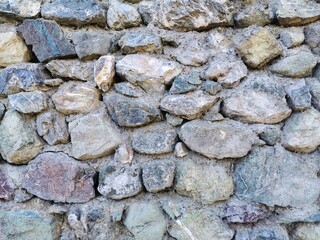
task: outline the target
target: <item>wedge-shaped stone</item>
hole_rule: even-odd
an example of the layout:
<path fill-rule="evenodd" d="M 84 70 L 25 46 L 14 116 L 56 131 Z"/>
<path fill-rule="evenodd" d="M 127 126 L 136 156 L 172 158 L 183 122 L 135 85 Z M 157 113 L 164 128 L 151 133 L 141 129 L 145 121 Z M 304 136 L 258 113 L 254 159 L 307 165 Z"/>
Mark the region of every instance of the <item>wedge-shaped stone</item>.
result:
<path fill-rule="evenodd" d="M 109 56 L 103 56 L 98 59 L 95 63 L 94 68 L 94 79 L 99 88 L 100 89 L 105 92 L 107 92 L 111 87 L 114 81 L 115 71 L 115 57 L 111 55 L 107 55 Z"/>
<path fill-rule="evenodd" d="M 40 91 L 36 91 L 32 92 L 23 92 L 11 95 L 8 96 L 9 102 L 12 107 L 19 112 L 27 114 L 30 113 L 37 113 L 41 112 L 47 108 L 48 107 L 47 98 L 46 94 Z"/>
<path fill-rule="evenodd" d="M 305 28 L 305 42 L 309 45 L 313 52 L 319 55 L 320 53 L 320 22 L 318 22 L 314 24 Z"/>
<path fill-rule="evenodd" d="M 0 3 L 0 15 L 4 14 L 3 15 L 20 19 L 23 18 L 31 18 L 35 17 L 40 13 L 41 1 L 42 0 L 2 0 Z"/>
<path fill-rule="evenodd" d="M 5 174 L 0 170 L 0 184 L 1 188 L 0 189 L 0 199 L 3 199 L 9 201 L 10 199 L 11 201 L 14 196 L 15 191 L 15 187 L 12 180 Z"/>

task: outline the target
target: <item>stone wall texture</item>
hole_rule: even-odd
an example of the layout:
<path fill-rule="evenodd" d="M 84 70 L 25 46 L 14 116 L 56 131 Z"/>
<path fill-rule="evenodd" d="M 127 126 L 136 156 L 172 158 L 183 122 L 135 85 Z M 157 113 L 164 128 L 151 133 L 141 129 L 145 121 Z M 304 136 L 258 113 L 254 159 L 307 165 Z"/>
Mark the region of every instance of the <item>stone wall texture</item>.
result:
<path fill-rule="evenodd" d="M 320 0 L 0 0 L 0 240 L 255 240 L 320 240 Z"/>

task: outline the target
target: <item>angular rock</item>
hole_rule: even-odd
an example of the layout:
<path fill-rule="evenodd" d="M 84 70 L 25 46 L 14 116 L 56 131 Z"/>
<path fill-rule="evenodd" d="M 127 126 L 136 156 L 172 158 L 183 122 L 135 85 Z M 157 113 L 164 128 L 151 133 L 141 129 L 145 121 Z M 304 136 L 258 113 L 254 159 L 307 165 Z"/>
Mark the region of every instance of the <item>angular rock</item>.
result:
<path fill-rule="evenodd" d="M 238 230 L 236 235 L 235 236 L 235 240 L 260 239 L 270 239 L 285 240 L 289 240 L 289 238 L 288 233 L 287 233 L 285 228 L 284 228 L 279 225 L 268 225 L 266 226 L 260 226 L 252 228 L 245 228 Z"/>
<path fill-rule="evenodd" d="M 280 37 L 282 44 L 288 48 L 291 48 L 296 47 L 300 45 L 304 42 L 305 38 L 304 34 L 303 29 L 297 28 L 292 28 L 294 29 L 286 30 L 285 30 L 280 33 Z"/>
<path fill-rule="evenodd" d="M 14 239 L 21 240 L 25 239 L 42 240 L 53 240 L 59 238 L 60 232 L 60 228 L 59 223 L 54 217 L 44 216 L 38 211 L 30 210 L 6 211 L 2 210 L 0 213 L 0 237 L 3 239 Z"/>
<path fill-rule="evenodd" d="M 192 150 L 201 154 L 209 158 L 223 159 L 224 158 L 238 158 L 247 155 L 251 149 L 253 144 L 256 144 L 258 140 L 257 136 L 245 125 L 235 121 L 228 120 L 213 122 L 198 120 L 195 120 L 188 122 L 182 126 L 179 135 L 180 139 Z"/>
<path fill-rule="evenodd" d="M 221 165 L 216 165 L 211 163 L 203 164 L 197 164 L 191 161 L 184 161 L 178 163 L 176 167 L 176 171 L 174 188 L 177 192 L 179 194 L 191 197 L 195 200 L 204 204 L 212 204 L 215 202 L 228 199 L 233 193 L 233 181 L 232 176 L 229 169 L 225 166 Z"/>
<path fill-rule="evenodd" d="M 85 81 L 91 81 L 93 80 L 94 68 L 94 63 L 92 62 L 82 62 L 78 60 L 54 60 L 45 65 L 47 66 L 46 67 L 51 73 L 54 77 L 58 77 L 76 80 Z"/>
<path fill-rule="evenodd" d="M 40 12 L 41 2 L 40 0 L 2 0 L 0 4 L 0 15 L 8 16 L 12 16 L 19 19 L 24 18 L 33 18 L 37 16 Z"/>
<path fill-rule="evenodd" d="M 309 26 L 305 28 L 305 42 L 309 45 L 313 52 L 319 55 L 320 53 L 320 24 L 318 23 L 315 24 L 311 26 Z"/>
<path fill-rule="evenodd" d="M 311 107 L 311 95 L 307 86 L 305 82 L 305 80 L 300 80 L 291 85 L 290 85 L 286 88 L 286 92 L 288 96 L 288 102 L 291 107 L 295 110 L 304 110 L 307 108 Z"/>
<path fill-rule="evenodd" d="M 215 95 L 223 89 L 220 83 L 219 83 L 212 81 L 205 81 L 202 86 L 202 89 L 206 92 L 212 95 Z"/>
<path fill-rule="evenodd" d="M 143 1 L 139 3 L 138 7 L 138 11 L 142 19 L 144 24 L 147 25 L 151 22 L 156 19 L 156 11 L 155 6 L 157 3 L 153 1 Z"/>
<path fill-rule="evenodd" d="M 80 1 L 78 0 L 71 0 L 67 1 L 63 0 L 54 0 L 56 1 L 46 3 L 42 5 L 41 10 L 41 14 L 44 19 L 54 20 L 60 24 L 71 25 L 79 27 L 90 24 L 94 24 L 102 26 L 106 24 L 105 12 L 103 8 L 93 0 Z"/>
<path fill-rule="evenodd" d="M 318 223 L 298 223 L 290 234 L 291 239 L 296 240 L 318 240 L 320 237 L 320 224 Z"/>
<path fill-rule="evenodd" d="M 125 213 L 125 217 L 123 221 L 124 224 L 134 236 L 134 239 L 139 240 L 153 239 L 154 240 L 162 240 L 164 235 L 166 231 L 166 219 L 161 208 L 155 203 L 157 202 L 145 201 L 143 202 L 138 202 L 131 204 Z"/>
<path fill-rule="evenodd" d="M 207 2 L 203 0 L 198 1 L 186 0 L 179 2 L 172 0 L 163 0 L 165 1 L 160 1 L 160 5 L 158 11 L 158 20 L 163 27 L 171 30 L 180 31 L 200 31 L 209 29 L 214 27 L 223 26 L 230 26 L 232 21 L 232 15 L 228 8 L 227 4 L 216 1 Z"/>
<path fill-rule="evenodd" d="M 130 98 L 117 94 L 108 95 L 104 96 L 103 100 L 107 107 L 109 113 L 112 118 L 119 126 L 124 127 L 136 127 L 145 125 L 157 121 L 161 121 L 162 117 L 160 110 L 155 106 L 151 105 L 150 102 L 144 99 L 134 99 Z"/>
<path fill-rule="evenodd" d="M 65 114 L 87 113 L 95 109 L 99 106 L 99 94 L 98 90 L 91 86 L 84 83 L 79 83 L 70 81 L 63 84 L 59 87 L 57 92 L 52 95 L 52 99 L 56 109 L 61 112 Z"/>
<path fill-rule="evenodd" d="M 146 93 L 138 86 L 136 86 L 132 84 L 129 82 L 122 82 L 114 84 L 115 88 L 115 89 L 117 92 L 130 97 L 141 97 Z"/>
<path fill-rule="evenodd" d="M 22 35 L 27 45 L 31 45 L 33 51 L 40 62 L 44 62 L 50 60 L 54 58 L 62 58 L 71 56 L 75 55 L 75 51 L 72 45 L 65 37 L 62 31 L 59 26 L 56 22 L 47 20 L 39 19 L 26 19 L 17 29 Z"/>
<path fill-rule="evenodd" d="M 239 27 L 243 28 L 248 27 L 252 25 L 263 26 L 268 25 L 271 21 L 269 16 L 269 12 L 263 6 L 259 5 L 254 5 L 246 8 L 242 11 L 236 14 L 234 18 L 236 26 Z"/>
<path fill-rule="evenodd" d="M 318 111 L 313 108 L 307 110 L 302 112 L 293 113 L 291 117 L 285 122 L 283 129 L 283 133 L 282 144 L 288 149 L 293 151 L 304 152 L 306 153 L 314 151 L 320 144 L 320 115 L 319 111 Z"/>
<path fill-rule="evenodd" d="M 166 126 L 161 125 L 157 126 L 151 126 L 144 131 L 133 134 L 132 145 L 133 149 L 137 152 L 145 154 L 160 154 L 169 153 L 173 151 L 175 142 L 177 135 L 175 129 L 166 129 Z"/>
<path fill-rule="evenodd" d="M 94 182 L 93 178 L 95 174 L 95 170 L 85 163 L 81 163 L 70 157 L 66 154 L 61 152 L 46 152 L 37 156 L 33 161 L 28 164 L 28 169 L 22 183 L 22 187 L 26 189 L 30 193 L 44 200 L 51 200 L 55 202 L 70 203 L 83 203 L 88 201 L 95 197 Z"/>
<path fill-rule="evenodd" d="M 147 91 L 148 90 L 159 89 L 159 85 L 161 89 L 162 83 L 168 84 L 177 76 L 181 73 L 181 70 L 176 63 L 171 61 L 160 59 L 155 58 L 148 55 L 140 54 L 134 54 L 130 55 L 127 55 L 116 64 L 116 71 L 120 76 L 128 81 L 133 84 L 138 85 Z"/>
<path fill-rule="evenodd" d="M 178 142 L 175 146 L 174 153 L 176 157 L 180 158 L 184 157 L 188 155 L 188 150 L 186 146 L 182 142 Z"/>
<path fill-rule="evenodd" d="M 281 59 L 276 63 L 271 66 L 270 70 L 274 73 L 278 74 L 285 77 L 296 78 L 300 78 L 307 77 L 311 75 L 314 68 L 317 64 L 317 59 L 312 53 L 308 52 L 301 51 L 300 53 L 286 57 L 282 59 Z"/>
<path fill-rule="evenodd" d="M 276 206 L 288 207 L 286 206 L 297 207 L 314 203 L 319 196 L 320 190 L 316 187 L 320 181 L 317 176 L 317 169 L 310 166 L 305 164 L 305 160 L 300 157 L 285 150 L 277 144 L 276 147 L 271 147 L 267 146 L 253 149 L 249 155 L 241 161 L 236 164 L 235 172 L 236 194 L 239 199 L 249 201 L 260 203 L 270 206 Z"/>
<path fill-rule="evenodd" d="M 203 113 L 214 105 L 219 99 L 219 97 L 205 94 L 201 91 L 197 91 L 190 93 L 186 94 L 168 95 L 164 97 L 161 101 L 160 106 L 162 110 L 174 115 L 176 115 L 189 120 L 194 119 L 200 117 Z"/>
<path fill-rule="evenodd" d="M 134 153 L 132 148 L 130 144 L 126 143 L 122 144 L 120 144 L 116 151 L 114 156 L 114 160 L 121 163 L 131 163 L 133 159 L 133 155 Z"/>
<path fill-rule="evenodd" d="M 46 94 L 40 91 L 35 91 L 31 92 L 24 92 L 18 93 L 11 95 L 8 96 L 9 102 L 12 107 L 19 112 L 27 114 L 30 113 L 38 113 L 43 111 L 48 108 L 47 98 Z"/>
<path fill-rule="evenodd" d="M 109 8 L 107 12 L 107 22 L 109 27 L 115 30 L 121 30 L 126 28 L 137 27 L 142 23 L 142 20 L 136 8 L 130 5 L 119 2 L 116 0 L 117 1 L 112 1 Z"/>
<path fill-rule="evenodd" d="M 274 145 L 280 140 L 281 136 L 282 133 L 279 125 L 258 125 L 258 128 L 254 130 L 257 132 L 260 139 L 264 141 L 267 145 L 271 145 L 272 146 Z"/>
<path fill-rule="evenodd" d="M 192 72 L 188 74 L 182 74 L 175 78 L 175 79 L 173 82 L 169 92 L 170 94 L 174 94 L 185 93 L 196 90 L 197 88 L 193 82 L 201 82 L 199 74 L 195 72 Z"/>
<path fill-rule="evenodd" d="M 149 32 L 143 32 L 139 33 L 128 33 L 121 37 L 118 43 L 121 48 L 122 52 L 125 54 L 129 54 L 145 52 L 150 53 L 162 53 L 162 45 L 161 38 L 157 35 L 153 33 Z"/>
<path fill-rule="evenodd" d="M 239 45 L 236 47 L 245 64 L 253 68 L 261 68 L 273 59 L 279 56 L 282 52 L 281 47 L 272 33 L 265 29 L 260 29 L 259 31 L 252 34 L 248 37 L 241 41 Z"/>
<path fill-rule="evenodd" d="M 15 191 L 15 187 L 11 179 L 9 178 L 0 170 L 0 199 L 3 199 L 8 201 L 13 199 Z M 1 226 L 0 229 L 1 231 Z"/>
<path fill-rule="evenodd" d="M 111 87 L 114 81 L 115 71 L 115 57 L 111 55 L 107 56 L 103 56 L 98 59 L 95 63 L 94 68 L 94 79 L 98 86 L 102 91 L 107 92 Z"/>
<path fill-rule="evenodd" d="M 209 60 L 210 56 L 210 55 L 207 50 L 203 49 L 201 45 L 200 47 L 198 43 L 196 46 L 189 45 L 185 47 L 178 47 L 173 53 L 173 57 L 175 57 L 178 62 L 184 65 L 198 67 L 203 65 Z"/>
<path fill-rule="evenodd" d="M 1 120 L 5 113 L 6 109 L 4 105 L 5 104 L 0 103 L 0 120 Z"/>
<path fill-rule="evenodd" d="M 174 115 L 173 115 L 166 113 L 166 119 L 168 124 L 175 127 L 181 125 L 183 121 L 183 119 Z"/>
<path fill-rule="evenodd" d="M 161 191 L 172 186 L 173 184 L 175 169 L 175 164 L 173 161 L 169 160 L 156 160 L 149 162 L 143 166 L 142 170 L 142 174 L 143 184 L 148 192 L 153 192 L 153 193 Z"/>
<path fill-rule="evenodd" d="M 320 83 L 318 79 L 316 78 L 308 78 L 304 81 L 306 81 L 307 88 L 308 87 L 312 97 L 311 100 L 312 105 L 315 109 L 320 110 Z"/>
<path fill-rule="evenodd" d="M 2 120 L 0 127 L 0 151 L 2 156 L 7 162 L 15 164 L 24 164 L 28 162 L 34 158 L 41 150 L 43 148 L 43 144 L 30 124 L 24 120 L 22 116 L 17 112 L 13 110 L 8 110 Z"/>
<path fill-rule="evenodd" d="M 117 146 L 121 144 L 121 136 L 119 130 L 114 126 L 111 123 L 107 117 L 101 114 L 93 114 L 84 116 L 69 123 L 69 129 L 71 137 L 72 149 L 73 156 L 77 159 L 83 160 L 99 158 L 105 156 L 109 154 L 115 150 Z"/>
<path fill-rule="evenodd" d="M 53 78 L 55 79 L 46 79 L 45 78 L 44 83 L 46 86 L 55 87 L 60 86 L 64 81 L 62 79 L 58 78 Z"/>
<path fill-rule="evenodd" d="M 69 136 L 68 129 L 65 116 L 62 114 L 52 109 L 49 110 L 38 115 L 36 121 L 37 131 L 40 136 L 50 145 L 63 144 L 65 144 L 69 142 Z"/>
<path fill-rule="evenodd" d="M 136 165 L 127 165 L 113 164 L 111 163 L 104 166 L 101 170 L 99 176 L 99 183 L 98 190 L 102 195 L 112 199 L 121 199 L 131 197 L 136 195 L 142 191 L 142 184 L 140 179 L 140 175 L 141 171 L 140 167 Z"/>

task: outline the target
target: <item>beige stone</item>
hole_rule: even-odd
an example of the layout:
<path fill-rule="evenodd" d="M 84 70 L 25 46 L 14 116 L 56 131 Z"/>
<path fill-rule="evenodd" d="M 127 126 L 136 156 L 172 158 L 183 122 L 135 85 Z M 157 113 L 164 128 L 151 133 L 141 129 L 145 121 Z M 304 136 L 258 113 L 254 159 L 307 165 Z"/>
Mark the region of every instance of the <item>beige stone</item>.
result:
<path fill-rule="evenodd" d="M 98 86 L 102 91 L 107 92 L 110 88 L 114 81 L 115 71 L 115 57 L 111 55 L 107 56 L 103 56 L 98 59 L 95 63 L 94 68 L 94 79 Z"/>

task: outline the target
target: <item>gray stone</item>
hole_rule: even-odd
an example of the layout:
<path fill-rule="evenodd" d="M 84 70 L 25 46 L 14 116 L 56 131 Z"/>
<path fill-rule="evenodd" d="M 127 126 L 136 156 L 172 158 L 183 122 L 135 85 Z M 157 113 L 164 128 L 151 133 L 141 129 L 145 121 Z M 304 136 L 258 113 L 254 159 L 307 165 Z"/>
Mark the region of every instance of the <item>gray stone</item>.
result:
<path fill-rule="evenodd" d="M 247 65 L 253 68 L 261 68 L 273 59 L 279 56 L 282 52 L 281 46 L 277 41 L 273 34 L 266 29 L 259 29 L 258 31 L 253 33 L 248 37 L 241 41 L 239 45 L 236 48 L 246 65 Z"/>
<path fill-rule="evenodd" d="M 128 4 L 124 4 L 116 0 L 111 2 L 110 6 L 107 12 L 107 22 L 109 27 L 115 30 L 121 30 L 126 28 L 137 27 L 142 23 L 142 20 L 136 8 Z"/>
<path fill-rule="evenodd" d="M 272 72 L 280 75 L 285 77 L 296 78 L 300 78 L 307 77 L 311 75 L 313 70 L 317 63 L 317 59 L 313 54 L 309 52 L 302 51 L 297 54 L 291 55 L 279 60 L 279 61 L 271 66 L 270 69 Z"/>
<path fill-rule="evenodd" d="M 283 129 L 283 133 L 282 144 L 288 149 L 293 151 L 304 152 L 306 153 L 314 151 L 320 144 L 320 112 L 312 108 L 303 112 L 299 112 L 293 113 L 289 119 L 285 123 Z"/>
<path fill-rule="evenodd" d="M 0 103 L 0 120 L 1 120 L 5 113 L 6 109 L 4 105 L 5 104 Z"/>
<path fill-rule="evenodd" d="M 139 86 L 136 86 L 132 84 L 129 82 L 119 82 L 121 83 L 117 83 L 114 85 L 117 92 L 130 97 L 141 97 L 146 94 L 145 93 Z"/>
<path fill-rule="evenodd" d="M 219 100 L 216 104 L 207 111 L 201 118 L 203 120 L 215 122 L 213 121 L 219 121 L 224 119 L 223 115 L 220 113 L 221 107 L 221 100 Z"/>
<path fill-rule="evenodd" d="M 311 107 L 311 95 L 307 86 L 305 82 L 305 80 L 301 80 L 289 85 L 286 89 L 286 90 L 288 97 L 288 102 L 291 107 L 295 110 L 304 110 L 307 108 Z"/>
<path fill-rule="evenodd" d="M 52 109 L 38 115 L 36 121 L 37 131 L 38 133 L 49 145 L 64 144 L 69 142 L 69 136 L 68 129 L 65 117 L 64 115 Z"/>
<path fill-rule="evenodd" d="M 203 90 L 208 93 L 212 95 L 215 95 L 223 89 L 220 83 L 219 83 L 212 81 L 205 81 L 202 86 Z"/>
<path fill-rule="evenodd" d="M 308 87 L 312 97 L 311 100 L 312 105 L 315 109 L 320 110 L 320 83 L 318 79 L 314 78 L 308 78 L 304 81 L 306 81 L 307 88 Z"/>
<path fill-rule="evenodd" d="M 140 32 L 136 33 L 128 33 L 121 37 L 118 43 L 121 48 L 122 52 L 125 54 L 139 53 L 143 52 L 154 53 L 162 53 L 162 45 L 161 38 L 157 35 L 153 33 L 149 32 Z"/>
<path fill-rule="evenodd" d="M 320 223 L 297 223 L 294 229 L 290 234 L 291 239 L 294 240 L 316 240 L 320 239 Z"/>
<path fill-rule="evenodd" d="M 175 169 L 175 164 L 173 161 L 169 160 L 155 160 L 149 162 L 145 165 L 143 166 L 142 170 L 142 174 L 143 184 L 148 192 L 152 192 L 155 193 L 167 189 L 165 188 L 170 188 L 173 184 Z"/>
<path fill-rule="evenodd" d="M 186 46 L 180 46 L 174 50 L 173 55 L 179 63 L 180 63 L 187 66 L 191 66 L 198 67 L 203 65 L 208 61 L 210 57 L 210 53 L 205 49 L 198 43 L 195 46 L 190 43 Z"/>
<path fill-rule="evenodd" d="M 31 92 L 24 92 L 18 93 L 11 95 L 8 96 L 9 102 L 12 107 L 19 112 L 27 114 L 30 113 L 38 113 L 43 111 L 48 108 L 47 98 L 46 94 L 40 91 L 35 91 Z"/>
<path fill-rule="evenodd" d="M 11 179 L 7 176 L 0 170 L 0 199 L 3 199 L 9 201 L 13 199 L 15 192 L 15 187 Z M 0 229 L 1 231 L 1 226 Z"/>
<path fill-rule="evenodd" d="M 130 144 L 128 143 L 123 143 L 125 144 L 120 144 L 118 148 L 117 148 L 114 156 L 114 160 L 117 162 L 124 163 L 130 163 L 132 162 L 134 153 L 132 148 Z"/>
<path fill-rule="evenodd" d="M 26 189 L 29 192 L 44 200 L 51 200 L 55 202 L 80 203 L 87 202 L 95 197 L 94 182 L 93 178 L 95 174 L 95 170 L 85 163 L 81 163 L 70 157 L 66 154 L 61 152 L 46 152 L 37 156 L 33 161 L 28 164 L 28 169 L 22 182 L 22 187 Z"/>
<path fill-rule="evenodd" d="M 200 117 L 203 113 L 214 105 L 219 99 L 219 97 L 205 94 L 201 91 L 197 91 L 186 94 L 182 94 L 170 95 L 165 96 L 161 101 L 160 106 L 162 110 L 174 115 L 176 115 L 182 118 L 190 120 Z"/>
<path fill-rule="evenodd" d="M 22 35 L 27 45 L 31 45 L 33 51 L 40 62 L 44 62 L 50 60 L 54 58 L 60 58 L 69 57 L 75 55 L 75 51 L 72 45 L 65 37 L 62 31 L 59 26 L 56 22 L 47 20 L 39 19 L 26 19 L 17 29 Z"/>
<path fill-rule="evenodd" d="M 95 63 L 94 68 L 94 79 L 98 86 L 102 91 L 107 92 L 111 87 L 114 81 L 115 71 L 115 57 L 111 55 L 107 55 L 109 56 L 103 56 L 98 59 Z"/>
<path fill-rule="evenodd" d="M 279 225 L 268 225 L 264 226 L 259 226 L 251 228 L 243 228 L 237 231 L 237 233 L 235 236 L 235 240 L 262 239 L 268 239 L 285 240 L 289 240 L 289 238 L 288 233 L 287 233 L 285 228 L 284 228 Z"/>
<path fill-rule="evenodd" d="M 30 210 L 6 211 L 2 210 L 0 213 L 0 238 L 5 240 L 7 239 L 24 240 L 28 239 L 37 240 L 53 240 L 58 238 L 60 234 L 60 228 L 59 223 L 54 217 L 50 216 L 43 216 L 39 211 Z"/>
<path fill-rule="evenodd" d="M 317 199 L 319 197 L 320 191 L 316 186 L 319 184 L 319 180 L 317 176 L 317 168 L 311 167 L 312 163 L 310 160 L 310 166 L 305 164 L 305 160 L 300 157 L 285 150 L 277 144 L 275 147 L 271 147 L 267 146 L 253 149 L 249 155 L 241 161 L 236 164 L 235 171 L 236 194 L 240 199 L 264 204 L 270 206 L 276 206 L 288 207 L 286 206 L 297 207 L 314 203 Z"/>
<path fill-rule="evenodd" d="M 148 25 L 151 22 L 156 19 L 156 10 L 155 8 L 156 2 L 152 1 L 143 1 L 139 3 L 138 7 L 138 11 L 144 23 L 144 24 Z"/>
<path fill-rule="evenodd" d="M 140 177 L 141 170 L 139 166 L 135 165 L 125 165 L 109 163 L 102 168 L 99 175 L 99 183 L 98 190 L 102 195 L 112 199 L 121 199 L 131 197 L 136 195 L 142 191 L 142 185 Z"/>
<path fill-rule="evenodd" d="M 185 144 L 181 142 L 178 142 L 175 146 L 174 153 L 176 157 L 180 158 L 184 157 L 188 155 L 188 150 Z"/>
<path fill-rule="evenodd" d="M 192 77 L 191 74 L 193 73 L 186 75 L 180 75 L 175 78 L 169 91 L 170 94 L 178 94 L 190 92 L 196 90 L 197 88 L 195 85 L 191 84 L 188 82 L 188 78 Z M 200 79 L 199 75 L 195 75 L 199 78 Z"/>
<path fill-rule="evenodd" d="M 71 0 L 67 1 L 63 0 L 54 0 L 56 1 L 44 3 L 41 8 L 41 13 L 42 17 L 50 20 L 54 20 L 60 24 L 71 25 L 79 27 L 84 25 L 93 24 L 99 25 L 104 27 L 106 23 L 105 12 L 103 8 L 93 0 L 88 0 L 84 1 L 78 0 Z"/>
<path fill-rule="evenodd" d="M 107 107 L 109 113 L 112 118 L 119 126 L 126 127 L 136 127 L 145 125 L 157 121 L 161 121 L 162 117 L 161 113 L 157 106 L 153 106 L 150 101 L 148 101 L 145 99 L 134 99 L 130 98 L 117 94 L 113 94 L 109 95 L 105 95 L 103 100 Z"/>
<path fill-rule="evenodd" d="M 91 86 L 85 83 L 80 83 L 71 81 L 63 84 L 58 88 L 57 92 L 52 95 L 52 100 L 57 110 L 65 114 L 87 113 L 95 109 L 99 106 L 99 94 L 98 90 Z"/>
<path fill-rule="evenodd" d="M 180 31 L 200 31 L 209 29 L 214 27 L 223 26 L 230 26 L 232 21 L 232 15 L 228 8 L 227 4 L 216 1 L 207 2 L 202 0 L 196 2 L 189 0 L 183 0 L 182 2 L 178 2 L 173 0 L 163 0 L 165 1 L 160 1 L 160 5 L 158 11 L 158 20 L 163 27 L 171 30 Z"/>
<path fill-rule="evenodd" d="M 104 114 L 91 114 L 72 121 L 69 124 L 69 129 L 71 138 L 72 148 L 72 152 L 73 156 L 77 159 L 83 160 L 92 159 L 103 157 L 111 153 L 120 145 L 121 141 L 121 136 L 119 131 Z"/>
<path fill-rule="evenodd" d="M 183 161 L 177 163 L 176 170 L 175 181 L 174 188 L 177 192 L 179 194 L 191 197 L 195 200 L 204 204 L 212 204 L 218 201 L 227 200 L 233 193 L 233 188 L 234 188 L 232 176 L 230 171 L 227 167 L 223 165 L 219 165 L 207 162 L 202 164 L 200 163 L 195 163 L 192 161 Z"/>
<path fill-rule="evenodd" d="M 72 60 L 56 60 L 50 61 L 47 65 L 46 63 L 46 67 L 51 73 L 54 77 L 58 77 L 63 78 L 75 80 L 86 81 L 92 81 L 93 79 L 94 67 L 94 63 L 92 62 L 82 62 L 78 60 Z"/>
<path fill-rule="evenodd" d="M 174 127 L 177 126 L 181 125 L 183 121 L 183 119 L 174 115 L 173 115 L 166 113 L 166 117 L 167 123 Z"/>
<path fill-rule="evenodd" d="M 280 34 L 280 37 L 282 44 L 288 48 L 291 48 L 296 47 L 300 45 L 304 42 L 305 38 L 304 34 L 303 29 L 299 28 L 293 28 L 291 29 L 282 31 Z"/>
<path fill-rule="evenodd" d="M 246 8 L 242 11 L 236 14 L 234 18 L 236 26 L 242 28 L 248 27 L 252 25 L 263 26 L 270 24 L 270 19 L 268 10 L 266 10 L 263 6 L 259 5 L 254 5 Z"/>
<path fill-rule="evenodd" d="M 259 138 L 264 141 L 267 145 L 271 145 L 272 146 L 274 145 L 280 140 L 282 132 L 281 131 L 280 126 L 276 125 L 262 125 L 257 127 L 259 128 L 255 130 L 258 134 Z"/>
<path fill-rule="evenodd" d="M 148 201 L 144 201 L 142 202 L 138 202 L 131 204 L 125 212 L 125 217 L 123 221 L 124 225 L 131 231 L 134 236 L 136 240 L 144 240 L 148 239 L 157 240 L 162 240 L 164 235 L 166 231 L 166 219 L 163 213 L 161 208 L 158 206 L 156 202 Z"/>
<path fill-rule="evenodd" d="M 2 120 L 0 127 L 0 151 L 2 156 L 7 162 L 15 164 L 24 164 L 28 162 L 34 158 L 41 150 L 43 148 L 43 144 L 40 140 L 35 131 L 29 123 L 17 112 L 13 110 L 8 110 Z"/>
<path fill-rule="evenodd" d="M 31 18 L 35 17 L 40 13 L 41 1 L 42 0 L 2 0 L 0 4 L 0 15 L 9 16 L 20 19 L 25 18 Z"/>
<path fill-rule="evenodd" d="M 310 26 L 309 26 L 305 28 L 305 41 L 310 47 L 314 53 L 319 54 L 320 54 L 320 24 L 318 23 L 315 24 Z"/>
<path fill-rule="evenodd" d="M 45 79 L 44 82 L 45 85 L 51 87 L 56 87 L 61 85 L 64 81 L 62 79 L 58 78 L 53 78 L 55 79 Z"/>
<path fill-rule="evenodd" d="M 213 122 L 199 120 L 195 120 L 187 123 L 182 126 L 179 135 L 180 139 L 192 150 L 201 154 L 209 158 L 215 158 L 219 159 L 228 158 L 237 158 L 242 157 L 248 154 L 252 147 L 252 145 L 258 142 L 257 136 L 245 125 L 239 122 L 228 120 Z"/>

